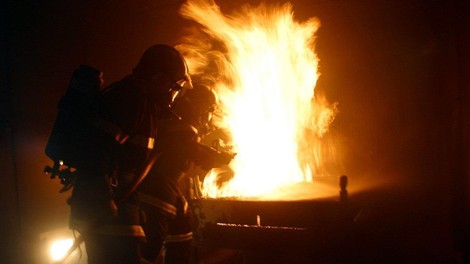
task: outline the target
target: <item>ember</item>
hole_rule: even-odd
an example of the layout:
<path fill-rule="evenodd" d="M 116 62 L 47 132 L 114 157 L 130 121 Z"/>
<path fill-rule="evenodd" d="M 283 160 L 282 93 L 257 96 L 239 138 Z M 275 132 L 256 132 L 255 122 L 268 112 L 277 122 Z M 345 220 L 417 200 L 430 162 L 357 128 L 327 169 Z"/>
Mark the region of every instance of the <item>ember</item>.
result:
<path fill-rule="evenodd" d="M 178 47 L 188 59 L 192 72 L 201 75 L 217 90 L 222 105 L 216 121 L 218 126 L 227 134 L 230 141 L 226 143 L 238 154 L 225 171 L 213 170 L 205 178 L 202 190 L 205 197 L 247 197 L 251 199 L 278 199 L 286 196 L 284 191 L 295 189 L 301 185 L 306 189 L 305 195 L 310 198 L 324 192 L 324 187 L 313 183 L 314 178 L 327 174 L 324 164 L 334 159 L 336 155 L 334 144 L 324 139 L 337 112 L 337 104 L 331 104 L 314 89 L 319 76 L 318 68 L 319 60 L 314 51 L 315 33 L 321 24 L 317 18 L 312 18 L 304 22 L 295 22 L 291 4 L 273 5 L 262 4 L 256 7 L 245 5 L 240 11 L 229 15 L 223 14 L 214 1 L 189 1 L 180 9 L 183 16 L 199 23 L 203 28 L 188 37 L 186 43 Z M 229 180 L 220 185 L 220 175 L 232 174 Z"/>

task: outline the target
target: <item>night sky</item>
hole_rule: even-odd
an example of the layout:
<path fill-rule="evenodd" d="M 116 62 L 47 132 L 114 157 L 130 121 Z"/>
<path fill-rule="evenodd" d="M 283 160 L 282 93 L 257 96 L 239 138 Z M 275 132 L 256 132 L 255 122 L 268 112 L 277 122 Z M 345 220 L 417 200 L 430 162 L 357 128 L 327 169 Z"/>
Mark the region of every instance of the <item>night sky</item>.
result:
<path fill-rule="evenodd" d="M 469 249 L 468 223 L 470 203 L 469 187 L 470 153 L 470 69 L 470 21 L 469 4 L 462 0 L 447 1 L 339 0 L 292 0 L 294 15 L 299 22 L 317 16 L 321 22 L 316 42 L 321 74 L 317 86 L 331 102 L 338 102 L 339 114 L 330 128 L 343 148 L 343 174 L 348 175 L 352 192 L 368 185 L 374 187 L 356 196 L 370 210 L 376 229 L 386 228 L 375 223 L 382 222 L 398 233 L 392 240 L 403 247 L 399 252 L 422 251 L 432 259 L 447 259 L 465 245 Z M 57 104 L 67 85 L 72 72 L 81 64 L 87 64 L 103 70 L 106 84 L 117 80 L 130 72 L 145 49 L 155 43 L 177 44 L 191 22 L 183 19 L 177 12 L 183 1 L 114 1 L 87 1 L 2 1 L 1 27 L 0 148 L 2 229 L 1 258 L 8 261 L 2 263 L 27 263 L 24 252 L 29 252 L 42 233 L 67 226 L 68 208 L 66 200 L 70 193 L 59 194 L 60 184 L 42 173 L 44 166 L 53 164 L 43 152 L 57 112 Z M 245 3 L 257 5 L 259 1 L 227 1 L 217 1 L 223 11 L 229 13 Z"/>

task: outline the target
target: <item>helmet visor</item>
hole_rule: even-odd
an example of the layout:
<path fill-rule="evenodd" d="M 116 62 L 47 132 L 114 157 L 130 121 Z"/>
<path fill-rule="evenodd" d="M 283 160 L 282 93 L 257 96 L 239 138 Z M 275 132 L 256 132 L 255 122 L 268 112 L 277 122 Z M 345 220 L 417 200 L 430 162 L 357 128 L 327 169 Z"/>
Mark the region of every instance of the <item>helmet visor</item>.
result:
<path fill-rule="evenodd" d="M 173 82 L 173 83 L 170 88 L 170 91 L 172 104 L 176 101 L 179 96 L 184 93 L 184 89 L 193 89 L 191 81 L 188 76 L 188 81 L 185 76 L 185 79 L 183 79 Z"/>
<path fill-rule="evenodd" d="M 186 78 L 176 81 L 173 82 L 170 88 L 170 90 L 175 91 L 179 91 L 183 89 L 192 89 L 193 87 L 191 81 L 192 80 L 188 77 L 184 77 Z"/>

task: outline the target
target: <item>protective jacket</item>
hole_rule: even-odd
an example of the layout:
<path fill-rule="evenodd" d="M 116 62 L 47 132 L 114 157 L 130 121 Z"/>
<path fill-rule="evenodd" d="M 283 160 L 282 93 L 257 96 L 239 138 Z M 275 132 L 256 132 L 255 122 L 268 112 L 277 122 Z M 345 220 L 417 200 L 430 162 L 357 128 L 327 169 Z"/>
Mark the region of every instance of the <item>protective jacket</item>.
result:
<path fill-rule="evenodd" d="M 113 243 L 105 242 L 101 243 L 97 237 L 110 237 L 110 241 L 119 241 L 111 237 L 119 238 L 128 237 L 141 238 L 146 237 L 141 225 L 140 213 L 135 195 L 130 196 L 124 200 L 117 199 L 121 193 L 125 191 L 145 166 L 151 151 L 155 151 L 155 140 L 157 136 L 157 120 L 168 115 L 168 111 L 157 106 L 148 94 L 150 83 L 133 75 L 129 75 L 123 79 L 112 84 L 104 90 L 97 114 L 91 119 L 92 132 L 89 139 L 82 147 L 86 150 L 84 156 L 80 158 L 77 167 L 77 177 L 73 187 L 73 192 L 68 202 L 71 207 L 70 226 L 84 235 L 88 255 L 98 263 L 113 263 L 112 256 L 118 256 L 119 246 L 106 252 L 99 247 L 101 252 L 95 252 L 93 244 L 101 244 L 112 247 Z M 114 263 L 138 263 L 137 252 L 131 252 L 136 250 L 136 244 L 134 249 L 122 249 L 123 252 L 129 252 L 127 257 L 122 257 Z"/>
<path fill-rule="evenodd" d="M 188 204 L 179 187 L 179 180 L 192 165 L 200 166 L 207 170 L 216 167 L 227 164 L 233 157 L 228 154 L 219 152 L 214 149 L 200 143 L 196 128 L 176 118 L 160 120 L 158 128 L 158 138 L 156 148 L 162 154 L 138 189 L 138 197 L 146 214 L 147 222 L 144 227 L 149 242 L 143 249 L 143 255 L 149 260 L 155 260 L 163 244 L 179 243 L 191 241 L 192 237 L 189 209 Z M 184 252 L 180 251 L 177 255 L 172 256 L 173 260 L 165 259 L 171 263 L 184 263 Z"/>

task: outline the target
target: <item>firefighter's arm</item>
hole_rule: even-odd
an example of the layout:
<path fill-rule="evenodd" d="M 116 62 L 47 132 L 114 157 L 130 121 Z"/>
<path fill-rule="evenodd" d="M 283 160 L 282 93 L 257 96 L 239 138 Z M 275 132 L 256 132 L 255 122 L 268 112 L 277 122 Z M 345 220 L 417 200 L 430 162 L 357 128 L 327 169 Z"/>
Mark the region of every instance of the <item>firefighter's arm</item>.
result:
<path fill-rule="evenodd" d="M 203 169 L 207 170 L 229 164 L 235 155 L 233 153 L 217 151 L 216 149 L 203 144 L 199 143 L 198 132 L 195 128 L 179 120 L 168 120 L 163 127 L 161 137 L 166 149 L 170 149 L 177 152 L 185 156 Z"/>
<path fill-rule="evenodd" d="M 192 148 L 193 148 L 192 154 L 192 158 L 194 162 L 202 168 L 206 170 L 210 169 L 224 166 L 229 164 L 231 160 L 235 157 L 236 154 L 228 152 L 222 152 L 203 144 L 194 141 Z"/>

